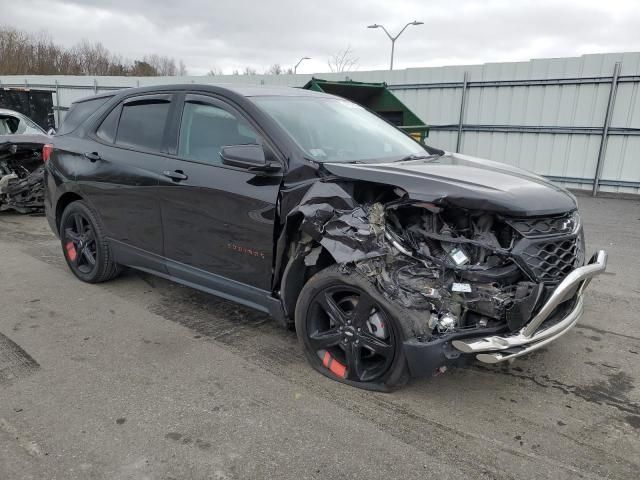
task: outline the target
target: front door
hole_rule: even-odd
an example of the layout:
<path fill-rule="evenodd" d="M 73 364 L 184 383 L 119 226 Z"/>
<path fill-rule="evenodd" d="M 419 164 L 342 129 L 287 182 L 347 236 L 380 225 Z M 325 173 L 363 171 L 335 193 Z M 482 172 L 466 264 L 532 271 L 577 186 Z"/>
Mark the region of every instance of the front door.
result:
<path fill-rule="evenodd" d="M 231 290 L 249 286 L 262 290 L 270 290 L 273 253 L 273 237 L 275 217 L 275 206 L 281 180 L 280 175 L 261 177 L 244 169 L 223 165 L 219 154 L 223 146 L 250 144 L 260 144 L 271 153 L 262 134 L 237 110 L 221 100 L 202 95 L 186 94 L 179 122 L 179 134 L 176 158 L 167 159 L 166 176 L 161 182 L 162 194 L 162 215 L 164 231 L 164 249 L 170 274 L 218 290 L 221 282 L 237 283 Z"/>

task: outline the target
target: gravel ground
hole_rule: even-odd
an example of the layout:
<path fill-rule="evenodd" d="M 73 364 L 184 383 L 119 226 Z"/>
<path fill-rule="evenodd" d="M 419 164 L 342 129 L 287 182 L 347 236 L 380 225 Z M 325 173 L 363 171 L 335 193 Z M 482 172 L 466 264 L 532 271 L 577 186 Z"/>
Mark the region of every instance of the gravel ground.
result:
<path fill-rule="evenodd" d="M 293 333 L 277 328 L 267 317 L 236 305 L 145 274 L 130 272 L 108 284 L 93 286 L 76 281 L 64 264 L 58 243 L 43 218 L 0 213 L 0 479 L 105 479 L 364 478 L 488 478 L 511 479 L 616 478 L 637 479 L 640 468 L 640 355 L 640 201 L 580 197 L 589 251 L 604 247 L 609 251 L 609 272 L 591 283 L 582 322 L 561 340 L 509 366 L 469 366 L 435 378 L 414 381 L 396 394 L 367 393 L 330 381 L 307 367 Z"/>

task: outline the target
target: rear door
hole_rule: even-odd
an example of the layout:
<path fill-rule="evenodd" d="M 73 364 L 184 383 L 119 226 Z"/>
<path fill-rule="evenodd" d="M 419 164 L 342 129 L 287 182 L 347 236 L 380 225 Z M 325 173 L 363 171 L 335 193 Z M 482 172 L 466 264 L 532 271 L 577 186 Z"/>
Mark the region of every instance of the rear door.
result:
<path fill-rule="evenodd" d="M 270 291 L 272 262 L 275 207 L 281 179 L 281 175 L 259 176 L 244 169 L 223 165 L 220 156 L 221 147 L 230 145 L 261 144 L 268 158 L 275 159 L 274 151 L 257 126 L 238 110 L 220 99 L 202 95 L 187 94 L 176 120 L 179 133 L 175 158 L 167 160 L 166 172 L 168 176 L 162 180 L 162 216 L 164 228 L 165 254 L 169 260 L 168 269 L 171 274 L 217 290 L 225 290 L 224 282 L 228 280 Z"/>
<path fill-rule="evenodd" d="M 130 97 L 110 111 L 95 132 L 94 141 L 87 147 L 83 164 L 78 176 L 82 191 L 99 213 L 108 235 L 113 242 L 118 260 L 128 265 L 165 271 L 162 260 L 163 244 L 159 192 L 159 186 L 165 162 L 166 142 L 165 132 L 171 112 L 173 94 L 153 94 Z"/>

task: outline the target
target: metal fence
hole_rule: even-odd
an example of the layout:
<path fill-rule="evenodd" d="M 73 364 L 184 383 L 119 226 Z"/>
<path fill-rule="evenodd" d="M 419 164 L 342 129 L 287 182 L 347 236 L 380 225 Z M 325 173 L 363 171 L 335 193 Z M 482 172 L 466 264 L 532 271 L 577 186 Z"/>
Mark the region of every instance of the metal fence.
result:
<path fill-rule="evenodd" d="M 546 175 L 554 180 L 562 182 L 583 184 L 592 183 L 592 194 L 596 194 L 600 185 L 639 188 L 640 181 L 610 180 L 602 180 L 603 164 L 610 135 L 633 136 L 640 136 L 640 128 L 611 127 L 612 115 L 616 100 L 618 85 L 624 82 L 640 83 L 640 75 L 620 76 L 621 62 L 616 62 L 611 76 L 586 78 L 554 78 L 531 80 L 473 81 L 468 81 L 468 72 L 465 71 L 461 82 L 423 84 L 399 84 L 390 86 L 391 90 L 461 89 L 458 120 L 456 124 L 443 124 L 430 126 L 431 131 L 455 132 L 455 151 L 460 152 L 464 132 L 500 133 L 551 134 L 578 135 L 599 135 L 597 159 L 593 178 L 581 178 Z M 472 124 L 466 122 L 467 96 L 470 89 L 477 88 L 504 88 L 542 86 L 597 85 L 606 84 L 609 89 L 604 116 L 602 126 L 551 125 L 547 126 L 535 125 L 510 125 Z"/>
<path fill-rule="evenodd" d="M 397 96 L 431 127 L 428 143 L 448 150 L 488 158 L 528 169 L 564 185 L 587 190 L 640 194 L 640 53 L 611 53 L 569 58 L 543 59 L 520 62 L 383 71 L 314 74 L 315 77 L 336 80 L 385 81 Z M 0 87 L 46 89 L 53 92 L 58 124 L 63 119 L 65 109 L 74 101 L 89 94 L 137 86 L 176 83 L 216 83 L 302 86 L 313 76 L 312 75 L 268 75 L 207 77 L 17 77 L 0 77 Z"/>

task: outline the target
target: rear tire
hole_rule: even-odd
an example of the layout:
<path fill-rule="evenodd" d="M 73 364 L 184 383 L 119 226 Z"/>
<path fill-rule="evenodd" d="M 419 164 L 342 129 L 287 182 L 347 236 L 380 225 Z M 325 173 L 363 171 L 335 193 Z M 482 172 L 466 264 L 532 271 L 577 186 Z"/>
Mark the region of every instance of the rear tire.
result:
<path fill-rule="evenodd" d="M 344 273 L 338 265 L 333 265 L 315 274 L 305 285 L 298 298 L 295 314 L 296 331 L 306 356 L 312 367 L 331 379 L 359 388 L 378 391 L 391 391 L 404 385 L 410 378 L 402 342 L 412 336 L 411 329 L 406 323 L 401 307 L 388 300 L 365 278 L 355 271 Z"/>
<path fill-rule="evenodd" d="M 104 234 L 104 229 L 99 218 L 86 202 L 78 200 L 69 204 L 65 209 L 61 217 L 59 232 L 64 256 L 69 267 L 76 277 L 87 283 L 99 283 L 114 279 L 121 271 L 121 267 L 113 260 L 113 254 Z"/>

